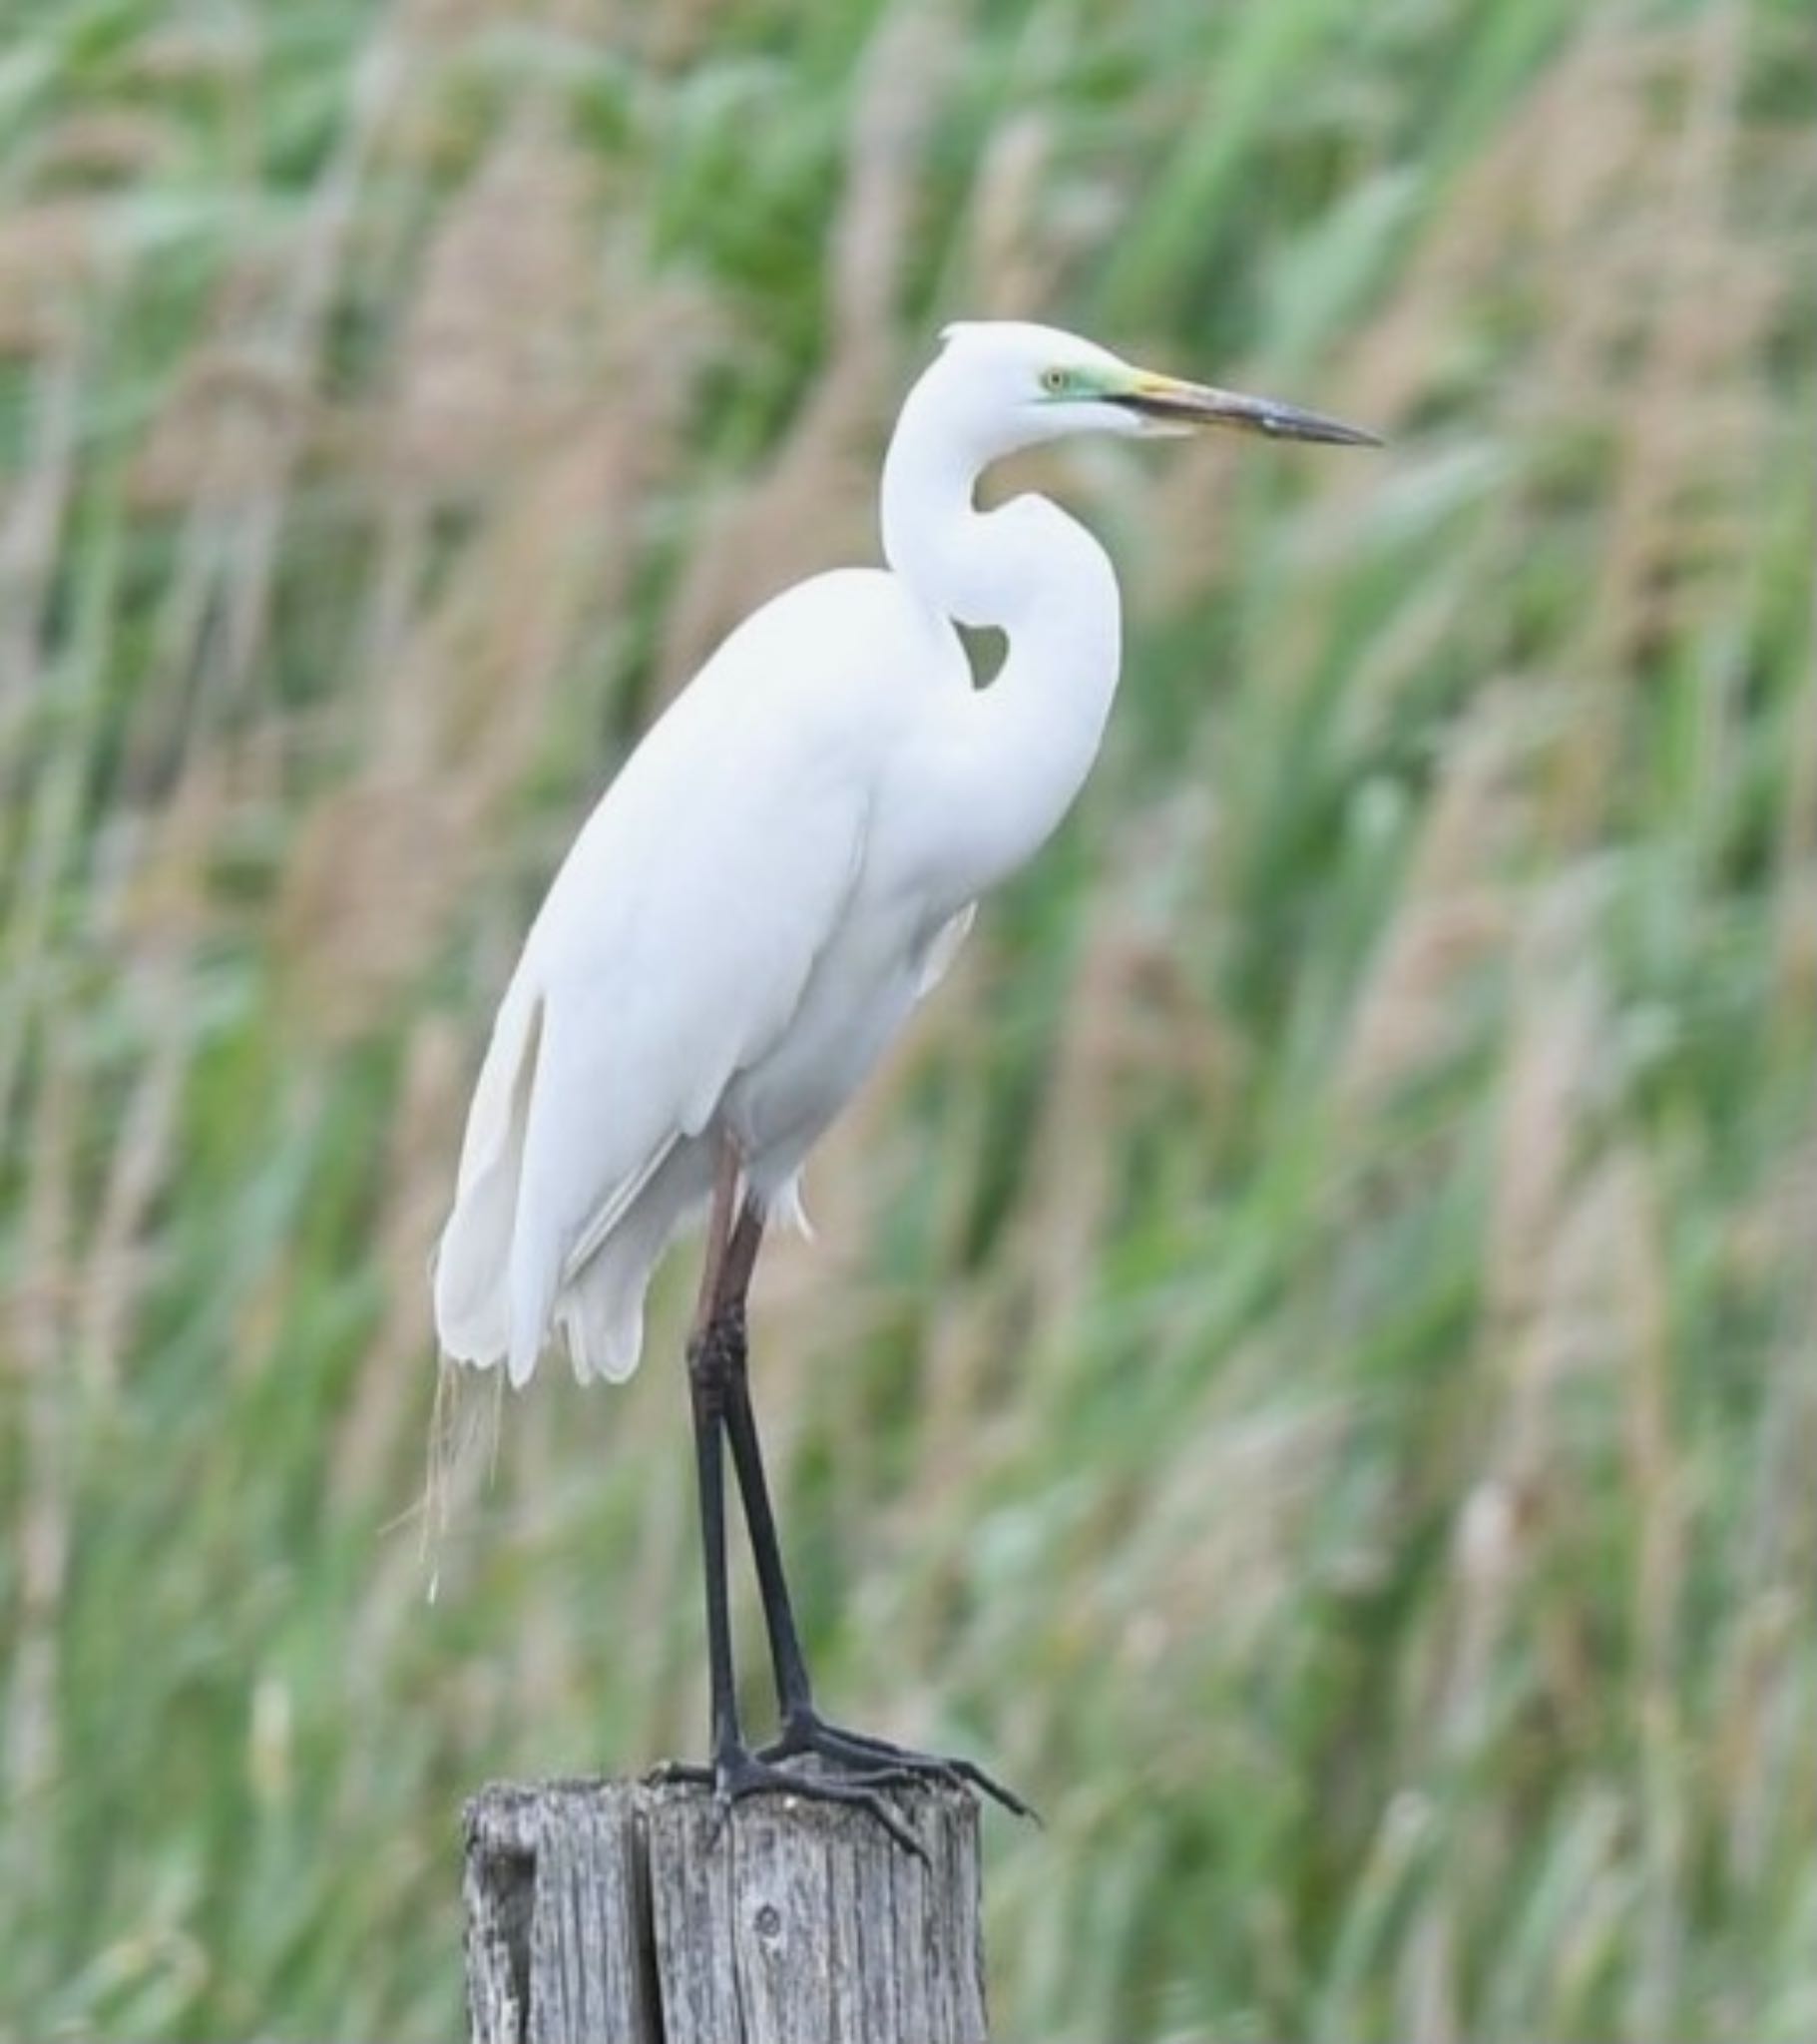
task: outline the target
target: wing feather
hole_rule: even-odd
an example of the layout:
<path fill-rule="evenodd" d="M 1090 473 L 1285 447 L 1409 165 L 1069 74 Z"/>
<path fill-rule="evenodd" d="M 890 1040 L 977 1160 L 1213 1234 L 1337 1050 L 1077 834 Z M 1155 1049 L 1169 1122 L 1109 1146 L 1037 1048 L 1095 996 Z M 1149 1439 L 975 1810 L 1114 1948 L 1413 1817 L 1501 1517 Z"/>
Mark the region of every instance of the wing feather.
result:
<path fill-rule="evenodd" d="M 713 813 L 716 859 L 697 854 L 669 858 L 642 878 L 633 915 L 588 916 L 579 890 L 564 895 L 524 961 L 537 975 L 547 1018 L 529 1114 L 510 1267 L 512 1376 L 522 1382 L 534 1365 L 561 1282 L 574 1278 L 620 1225 L 676 1144 L 707 1129 L 734 1075 L 764 1056 L 786 1027 L 849 892 L 863 844 L 864 804 L 849 790 L 801 788 L 802 800 L 784 805 L 762 778 L 727 786 Z"/>
<path fill-rule="evenodd" d="M 495 1159 L 493 1179 L 465 1161 L 437 1275 L 438 1323 L 449 1351 L 480 1362 L 506 1361 L 516 1384 L 531 1374 L 567 1288 L 576 1288 L 678 1148 L 707 1131 L 735 1075 L 764 1058 L 789 1027 L 817 961 L 836 933 L 862 869 L 870 809 L 891 731 L 892 661 L 908 630 L 900 596 L 885 577 L 850 572 L 803 585 L 743 625 L 651 732 L 593 812 L 556 877 L 525 945 L 475 1101 L 467 1149 Z M 643 1270 L 614 1277 L 612 1316 L 636 1333 L 630 1300 L 663 1244 L 642 1255 Z M 505 1300 L 455 1323 L 442 1314 L 443 1297 L 474 1299 L 503 1289 Z M 853 677 L 849 650 L 855 643 L 877 650 L 874 675 Z M 507 1017 L 536 1016 L 534 1043 L 518 1027 L 501 1049 Z M 570 1298 L 563 1324 L 593 1323 Z M 618 1336 L 609 1373 L 630 1367 Z"/>

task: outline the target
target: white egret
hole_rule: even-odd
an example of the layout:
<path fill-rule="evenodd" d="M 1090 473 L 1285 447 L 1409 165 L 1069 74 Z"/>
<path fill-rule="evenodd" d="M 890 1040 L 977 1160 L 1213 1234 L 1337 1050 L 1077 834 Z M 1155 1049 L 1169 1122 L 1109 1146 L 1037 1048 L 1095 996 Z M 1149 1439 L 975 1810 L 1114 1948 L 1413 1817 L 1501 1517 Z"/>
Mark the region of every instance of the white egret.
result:
<path fill-rule="evenodd" d="M 817 1713 L 789 1603 L 746 1384 L 745 1298 L 766 1221 L 799 1218 L 801 1164 L 950 961 L 981 895 L 1029 860 L 1065 815 L 1093 763 L 1120 675 L 1120 595 L 1109 557 L 1079 522 L 1036 494 L 981 513 L 972 500 L 980 471 L 1013 451 L 1073 433 L 1154 434 L 1225 425 L 1283 439 L 1372 444 L 1375 436 L 1312 412 L 1145 372 L 1080 337 L 1037 324 L 959 323 L 907 397 L 882 470 L 883 568 L 848 568 L 817 575 L 771 600 L 737 628 L 648 734 L 600 800 L 550 887 L 504 999 L 477 1086 L 433 1282 L 437 1332 L 448 1356 L 524 1382 L 558 1339 L 580 1379 L 624 1380 L 638 1364 L 651 1271 L 681 1225 L 708 1212 L 704 1271 L 687 1350 L 705 1567 L 712 1738 L 708 1779 L 721 1802 L 769 1789 L 862 1802 L 913 1847 L 877 1787 L 923 1772 L 955 1774 L 1023 1807 L 977 1769 L 832 1728 Z M 757 1571 L 780 1712 L 780 1739 L 754 1754 L 739 1730 L 727 1613 L 722 1447 L 729 1445 Z M 995 680 L 977 688 L 957 626 L 997 627 L 1008 651 Z M 811 1752 L 844 1773 L 800 1775 L 781 1763 Z"/>

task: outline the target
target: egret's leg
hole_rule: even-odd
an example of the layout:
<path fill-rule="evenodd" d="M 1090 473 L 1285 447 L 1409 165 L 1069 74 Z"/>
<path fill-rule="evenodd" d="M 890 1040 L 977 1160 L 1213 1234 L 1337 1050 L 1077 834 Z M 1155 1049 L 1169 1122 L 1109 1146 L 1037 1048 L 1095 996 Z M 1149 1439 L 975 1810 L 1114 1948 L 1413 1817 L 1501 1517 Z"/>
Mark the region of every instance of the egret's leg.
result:
<path fill-rule="evenodd" d="M 706 1322 L 695 1338 L 713 1341 L 716 1360 L 723 1366 L 722 1417 L 750 1540 L 776 1689 L 779 1715 L 784 1725 L 813 1716 L 811 1686 L 789 1595 L 748 1387 L 747 1294 L 762 1237 L 763 1219 L 754 1205 L 746 1201 L 716 1261 L 714 1291 Z"/>
<path fill-rule="evenodd" d="M 758 1757 L 768 1763 L 810 1753 L 841 1767 L 871 1775 L 880 1770 L 896 1777 L 935 1777 L 965 1784 L 989 1794 L 1017 1814 L 1035 1815 L 1026 1802 L 969 1760 L 928 1755 L 830 1725 L 817 1712 L 786 1582 L 748 1386 L 746 1297 L 762 1230 L 761 1215 L 746 1203 L 720 1265 L 721 1295 L 714 1309 L 713 1330 L 722 1333 L 726 1373 L 724 1421 L 756 1570 L 781 1719 L 781 1737 Z"/>
<path fill-rule="evenodd" d="M 727 1150 L 716 1174 L 700 1293 L 685 1350 L 693 1428 L 705 1591 L 712 1742 L 715 1756 L 740 1742 L 730 1632 L 727 1580 L 722 1449 L 726 1404 L 726 1375 L 712 1321 L 736 1200 L 736 1161 Z"/>
<path fill-rule="evenodd" d="M 711 1327 L 691 1335 L 686 1349 L 694 1441 L 705 1594 L 712 1750 L 715 1757 L 740 1744 L 731 1644 L 727 1582 L 722 1452 L 725 1414 L 725 1381 Z"/>
<path fill-rule="evenodd" d="M 914 1771 L 883 1761 L 873 1762 L 860 1777 L 843 1782 L 806 1779 L 752 1753 L 742 1739 L 737 1708 L 726 1574 L 723 1457 L 733 1383 L 743 1381 L 743 1301 L 756 1242 L 743 1246 L 728 1229 L 737 1176 L 735 1156 L 721 1170 L 710 1223 L 701 1302 L 686 1348 L 695 1451 L 706 1609 L 712 1751 L 710 1768 L 674 1767 L 663 1771 L 669 1779 L 708 1782 L 722 1809 L 752 1792 L 778 1792 L 863 1806 L 906 1849 L 925 1859 L 925 1850 L 898 1813 L 876 1791 L 881 1787 L 911 1783 Z M 728 1275 L 735 1287 L 735 1308 L 725 1310 Z"/>
<path fill-rule="evenodd" d="M 695 1455 L 705 1597 L 712 1751 L 715 1758 L 740 1746 L 727 1587 L 723 1468 L 723 1447 L 726 1406 L 726 1370 L 712 1315 L 728 1241 L 736 1191 L 735 1159 L 722 1162 L 717 1178 L 708 1229 L 700 1296 L 685 1348 Z"/>
<path fill-rule="evenodd" d="M 755 1566 L 781 1720 L 786 1724 L 796 1715 L 812 1712 L 811 1686 L 788 1591 L 748 1387 L 746 1297 L 762 1230 L 762 1217 L 748 1202 L 742 1211 L 723 1266 L 727 1291 L 719 1307 L 720 1323 L 726 1328 L 728 1373 L 725 1424 Z"/>

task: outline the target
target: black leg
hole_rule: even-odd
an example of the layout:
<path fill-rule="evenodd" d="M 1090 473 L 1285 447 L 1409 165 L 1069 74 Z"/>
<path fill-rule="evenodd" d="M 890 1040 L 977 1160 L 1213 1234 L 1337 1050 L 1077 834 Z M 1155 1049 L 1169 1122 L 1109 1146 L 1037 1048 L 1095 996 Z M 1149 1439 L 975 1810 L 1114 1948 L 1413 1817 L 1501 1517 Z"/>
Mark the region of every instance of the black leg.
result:
<path fill-rule="evenodd" d="M 986 1792 L 1018 1815 L 1036 1815 L 1026 1802 L 969 1760 L 926 1755 L 871 1737 L 842 1730 L 824 1721 L 813 1706 L 811 1686 L 788 1592 L 749 1391 L 743 1285 L 747 1283 L 762 1223 L 747 1206 L 728 1247 L 724 1270 L 739 1288 L 724 1304 L 715 1326 L 725 1333 L 724 1421 L 756 1570 L 777 1695 L 782 1736 L 758 1757 L 767 1764 L 810 1753 L 836 1766 L 868 1774 L 882 1769 L 896 1776 L 948 1779 Z"/>
<path fill-rule="evenodd" d="M 895 1809 L 876 1791 L 883 1787 L 911 1784 L 915 1771 L 880 1758 L 845 1782 L 802 1777 L 750 1752 L 742 1739 L 738 1717 L 727 1594 L 723 1467 L 723 1443 L 729 1429 L 733 1385 L 743 1386 L 744 1331 L 742 1295 L 755 1246 L 740 1260 L 736 1235 L 728 1243 L 723 1229 L 724 1197 L 716 1202 L 702 1311 L 686 1348 L 694 1436 L 706 1612 L 711 1722 L 711 1765 L 706 1768 L 680 1766 L 661 1771 L 667 1778 L 710 1785 L 722 1813 L 742 1796 L 768 1791 L 862 1806 L 907 1850 L 926 1861 L 925 1849 Z M 728 1280 L 737 1287 L 728 1302 L 723 1295 Z"/>
<path fill-rule="evenodd" d="M 726 1383 L 711 1326 L 691 1337 L 686 1350 L 695 1453 L 705 1595 L 712 1752 L 716 1758 L 739 1745 L 739 1729 L 732 1658 L 727 1585 L 722 1453 Z"/>
<path fill-rule="evenodd" d="M 776 1688 L 778 1711 L 783 1722 L 812 1709 L 811 1686 L 789 1595 L 750 1399 L 740 1312 L 737 1353 L 727 1389 L 726 1430 L 751 1545 Z"/>
<path fill-rule="evenodd" d="M 812 1712 L 811 1687 L 787 1586 L 749 1392 L 746 1295 L 761 1239 L 763 1221 L 755 1207 L 746 1202 L 728 1240 L 721 1266 L 722 1294 L 714 1321 L 725 1333 L 725 1426 L 752 1551 L 776 1689 L 779 1715 L 786 1724 L 795 1715 Z"/>

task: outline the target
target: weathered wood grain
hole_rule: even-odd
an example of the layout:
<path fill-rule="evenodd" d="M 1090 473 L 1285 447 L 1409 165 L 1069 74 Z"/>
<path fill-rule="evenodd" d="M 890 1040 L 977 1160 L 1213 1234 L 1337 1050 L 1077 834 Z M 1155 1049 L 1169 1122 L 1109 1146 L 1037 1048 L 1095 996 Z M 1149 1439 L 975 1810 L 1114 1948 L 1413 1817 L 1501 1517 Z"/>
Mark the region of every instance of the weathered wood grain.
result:
<path fill-rule="evenodd" d="M 638 1823 L 638 1788 L 631 1784 L 556 1782 L 529 1787 L 494 1785 L 469 1803 L 466 1813 L 467 1980 L 473 2044 L 644 2044 L 663 2035 L 654 2022 Z"/>
<path fill-rule="evenodd" d="M 706 1791 L 689 1785 L 563 1782 L 488 1788 L 467 1806 L 467 1972 L 473 2044 L 986 2044 L 979 1895 L 978 1812 L 972 1796 L 957 1788 L 929 1785 L 891 1792 L 929 1856 L 924 1866 L 859 1810 L 788 1798 L 751 1799 L 722 1823 Z"/>

